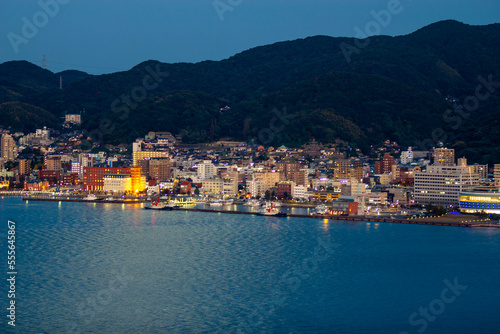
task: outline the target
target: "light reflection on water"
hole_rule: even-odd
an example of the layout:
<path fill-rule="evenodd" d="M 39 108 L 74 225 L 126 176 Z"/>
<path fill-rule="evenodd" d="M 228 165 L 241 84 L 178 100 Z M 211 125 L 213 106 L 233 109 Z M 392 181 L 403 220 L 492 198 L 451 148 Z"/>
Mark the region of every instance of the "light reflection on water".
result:
<path fill-rule="evenodd" d="M 498 285 L 500 252 L 498 230 L 457 228 L 383 223 L 351 222 L 323 219 L 262 217 L 254 215 L 219 214 L 200 212 L 143 210 L 140 204 L 24 202 L 15 197 L 0 200 L 1 218 L 16 221 L 19 275 L 17 283 L 19 307 L 19 330 L 23 333 L 60 333 L 74 327 L 84 333 L 111 333 L 234 332 L 253 315 L 261 314 L 247 329 L 251 332 L 298 333 L 391 333 L 403 331 L 414 333 L 419 328 L 409 325 L 408 317 L 438 297 L 443 287 L 443 280 L 458 277 L 459 282 L 468 286 L 466 291 L 428 326 L 426 333 L 452 332 L 456 333 L 491 332 L 500 325 L 496 312 L 500 290 Z M 312 272 L 303 272 L 303 262 L 314 258 L 315 249 L 328 238 L 339 247 Z M 284 302 L 265 315 L 256 311 L 267 304 L 271 295 L 277 291 L 283 293 Z M 0 298 L 0 308 L 5 310 L 7 298 Z M 6 296 L 6 285 L 1 284 L 0 295 Z M 122 286 L 115 281 L 120 277 L 127 283 Z M 2 252 L 6 251 L 6 240 L 2 240 Z M 6 229 L 0 233 L 5 239 Z"/>

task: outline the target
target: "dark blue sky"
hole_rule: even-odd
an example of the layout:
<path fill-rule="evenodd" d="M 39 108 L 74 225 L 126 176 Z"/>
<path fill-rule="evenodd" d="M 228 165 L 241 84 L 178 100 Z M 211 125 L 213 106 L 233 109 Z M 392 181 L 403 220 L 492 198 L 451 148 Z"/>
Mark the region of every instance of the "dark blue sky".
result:
<path fill-rule="evenodd" d="M 76 69 L 95 74 L 114 72 L 128 69 L 145 60 L 152 59 L 164 62 L 196 62 L 204 60 L 219 60 L 256 46 L 316 35 L 355 37 L 355 27 L 365 30 L 366 25 L 375 20 L 371 12 L 377 13 L 390 7 L 393 13 L 390 18 L 384 17 L 383 25 L 378 24 L 380 34 L 393 36 L 407 34 L 436 21 L 451 19 L 474 25 L 480 25 L 500 22 L 500 1 L 494 0 L 280 0 L 68 0 L 0 0 L 0 63 L 11 60 L 27 60 L 41 66 L 42 56 L 46 55 L 48 69 L 55 72 L 67 69 Z"/>

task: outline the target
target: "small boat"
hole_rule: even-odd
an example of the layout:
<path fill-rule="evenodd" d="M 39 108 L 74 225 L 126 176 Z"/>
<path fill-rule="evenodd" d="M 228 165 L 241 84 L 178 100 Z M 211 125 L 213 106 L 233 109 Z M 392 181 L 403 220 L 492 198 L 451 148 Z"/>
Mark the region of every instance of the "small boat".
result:
<path fill-rule="evenodd" d="M 253 207 L 257 207 L 261 205 L 259 201 L 255 200 L 251 200 L 248 205 L 248 206 Z"/>
<path fill-rule="evenodd" d="M 196 204 L 206 204 L 206 201 L 202 200 L 198 200 L 197 202 L 196 200 Z"/>
<path fill-rule="evenodd" d="M 282 216 L 285 214 L 281 214 L 280 210 L 276 208 L 273 206 L 273 202 L 267 202 L 265 206 L 260 212 L 259 214 L 261 215 L 270 216 Z"/>
<path fill-rule="evenodd" d="M 144 207 L 144 209 L 155 210 L 164 210 L 169 211 L 173 210 L 173 207 L 166 205 L 163 203 L 158 203 L 160 204 L 148 206 Z"/>
<path fill-rule="evenodd" d="M 113 201 L 116 199 L 112 197 L 108 197 L 104 200 L 107 201 Z"/>
<path fill-rule="evenodd" d="M 85 200 L 91 201 L 94 200 L 98 200 L 97 196 L 93 194 L 89 194 L 89 195 L 82 199 Z"/>
<path fill-rule="evenodd" d="M 160 202 L 160 198 L 159 197 L 156 201 L 152 201 L 151 205 L 149 206 L 144 207 L 144 209 L 155 210 L 169 210 L 169 211 L 173 209 L 173 203 L 169 203 L 167 204 Z"/>
<path fill-rule="evenodd" d="M 234 200 L 230 199 L 231 200 L 226 200 L 224 201 L 224 205 L 233 205 L 234 204 Z"/>
<path fill-rule="evenodd" d="M 223 206 L 223 202 L 221 201 L 213 201 L 208 204 L 211 206 Z"/>

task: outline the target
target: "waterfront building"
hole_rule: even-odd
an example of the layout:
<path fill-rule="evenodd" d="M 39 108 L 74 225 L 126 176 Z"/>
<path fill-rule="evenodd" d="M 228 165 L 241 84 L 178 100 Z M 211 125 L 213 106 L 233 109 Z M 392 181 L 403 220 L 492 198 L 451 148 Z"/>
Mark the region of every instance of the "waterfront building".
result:
<path fill-rule="evenodd" d="M 282 181 L 278 183 L 278 188 L 277 195 L 278 199 L 293 198 L 294 194 L 295 181 Z"/>
<path fill-rule="evenodd" d="M 358 204 L 356 201 L 356 197 L 354 196 L 340 196 L 339 198 L 333 201 L 332 200 L 330 212 L 333 215 L 345 215 L 343 216 L 357 215 L 358 213 Z"/>
<path fill-rule="evenodd" d="M 224 195 L 229 196 L 236 196 L 238 193 L 238 180 L 237 175 L 236 173 L 235 177 L 227 177 L 223 178 L 223 191 Z"/>
<path fill-rule="evenodd" d="M 132 191 L 132 179 L 130 174 L 104 174 L 103 179 L 103 190 L 107 192 L 123 194 L 124 193 Z"/>
<path fill-rule="evenodd" d="M 302 185 L 295 185 L 293 191 L 293 197 L 296 199 L 304 199 L 308 198 L 308 194 L 306 186 Z"/>
<path fill-rule="evenodd" d="M 470 213 L 479 213 L 483 212 L 489 214 L 500 214 L 500 192 L 496 189 L 482 189 L 484 190 L 477 189 L 473 189 L 475 190 L 464 192 L 460 192 L 459 197 L 459 206 L 461 212 Z"/>
<path fill-rule="evenodd" d="M 250 196 L 255 198 L 260 197 L 264 197 L 266 191 L 265 182 L 261 180 L 255 179 L 254 179 L 247 182 L 247 192 L 250 193 Z"/>
<path fill-rule="evenodd" d="M 145 177 L 141 175 L 141 168 L 136 166 L 128 168 L 108 167 L 84 167 L 83 176 L 83 190 L 90 191 L 101 191 L 105 190 L 104 183 L 104 175 L 116 175 L 120 174 L 125 175 L 130 175 L 131 179 L 131 191 L 136 192 L 145 190 L 147 185 Z"/>
<path fill-rule="evenodd" d="M 414 199 L 416 203 L 425 204 L 430 203 L 436 205 L 458 205 L 459 201 L 459 193 L 463 191 L 468 191 L 479 184 L 479 175 L 470 173 L 466 167 L 454 166 L 428 166 L 426 171 L 415 173 L 414 186 Z"/>
<path fill-rule="evenodd" d="M 38 179 L 34 179 L 34 180 L 24 182 L 24 185 L 23 190 L 26 191 L 44 191 L 49 189 L 49 183 L 47 182 L 42 181 Z"/>

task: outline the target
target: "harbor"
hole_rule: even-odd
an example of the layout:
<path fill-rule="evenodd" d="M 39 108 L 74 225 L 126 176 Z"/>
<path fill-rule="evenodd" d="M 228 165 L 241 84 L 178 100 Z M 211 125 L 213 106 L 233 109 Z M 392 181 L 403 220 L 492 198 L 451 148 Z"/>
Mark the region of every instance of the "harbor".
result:
<path fill-rule="evenodd" d="M 324 214 L 319 215 L 286 213 L 280 212 L 279 217 L 302 218 L 307 218 L 354 222 L 365 222 L 409 224 L 460 227 L 481 227 L 500 228 L 500 222 L 491 220 L 470 218 L 463 220 L 456 219 L 454 220 L 448 219 L 444 220 L 440 217 L 406 217 L 402 216 L 398 217 L 377 216 L 373 215 L 368 216 L 350 215 L 352 216 Z M 150 201 L 143 199 L 102 199 L 90 199 L 63 197 L 33 196 L 35 197 L 22 197 L 22 201 L 38 201 L 61 202 L 72 202 L 122 204 L 141 204 L 150 203 Z M 252 215 L 260 215 L 259 211 L 226 210 L 222 209 L 214 209 L 196 208 L 189 206 L 177 206 L 169 208 L 172 210 L 223 214 Z M 277 216 L 267 216 L 271 218 Z"/>

